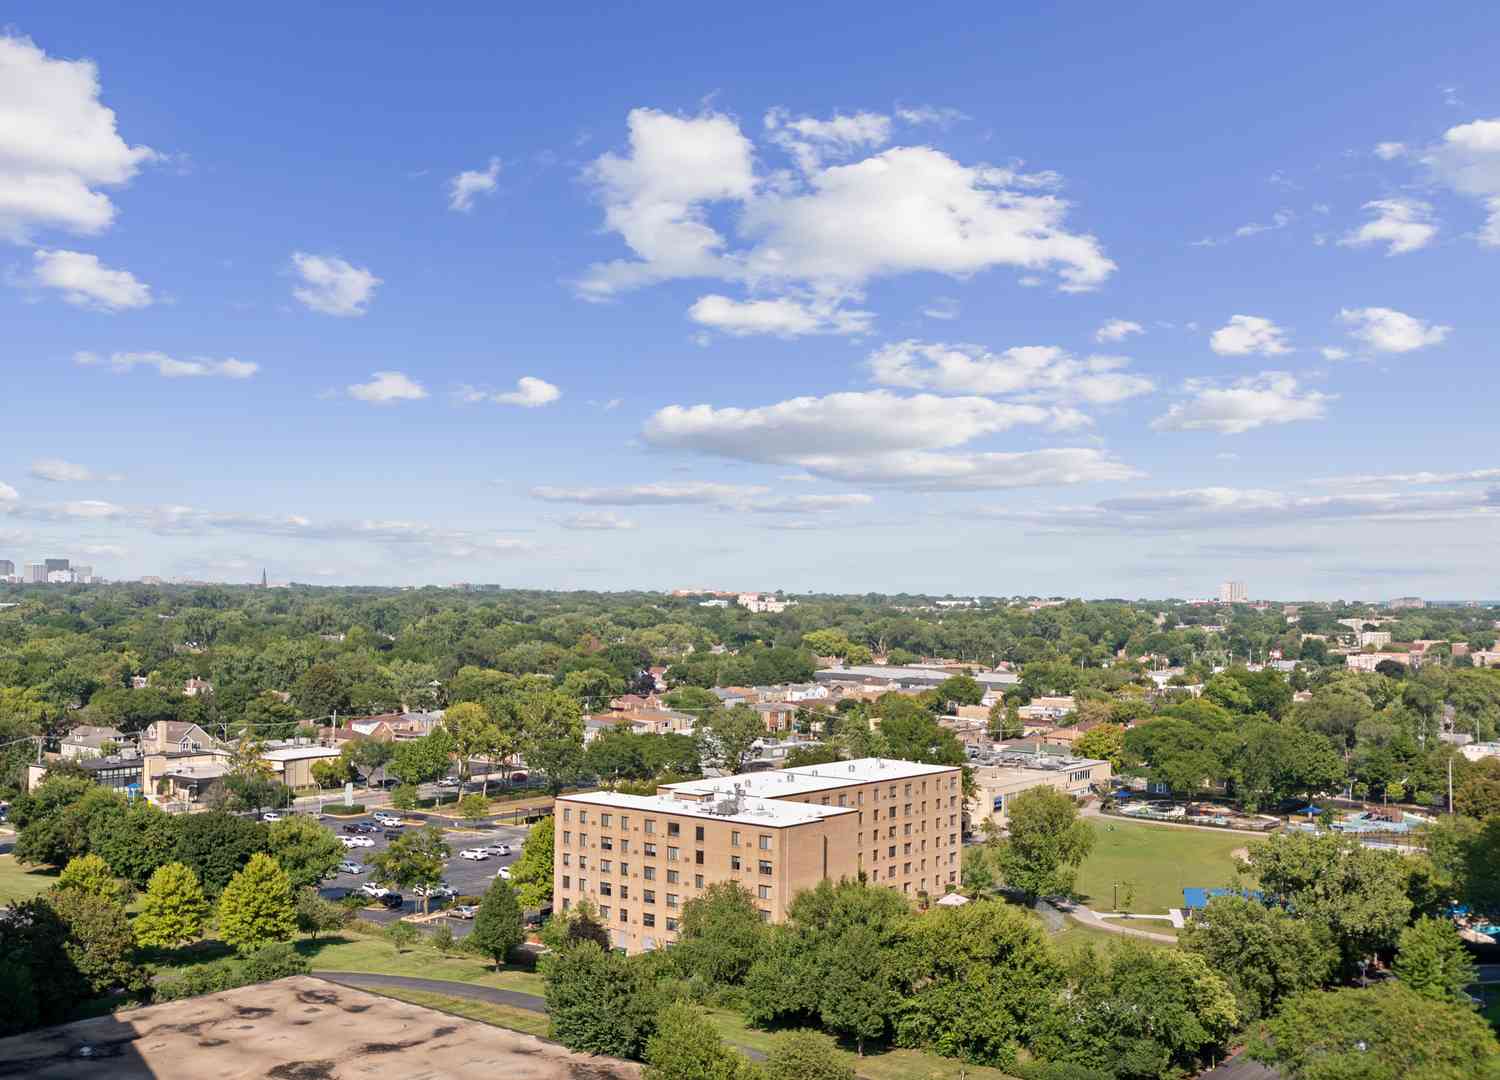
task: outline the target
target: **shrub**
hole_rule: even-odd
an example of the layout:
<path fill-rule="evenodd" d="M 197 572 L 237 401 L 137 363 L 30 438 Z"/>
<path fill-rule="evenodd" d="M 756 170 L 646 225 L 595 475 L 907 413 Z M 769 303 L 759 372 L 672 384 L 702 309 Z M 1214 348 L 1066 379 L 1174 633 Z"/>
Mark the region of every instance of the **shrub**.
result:
<path fill-rule="evenodd" d="M 262 853 L 253 856 L 245 868 L 230 881 L 220 899 L 218 910 L 219 931 L 223 939 L 243 953 L 251 953 L 272 942 L 290 938 L 297 929 L 295 906 L 290 880 L 274 859 Z"/>
<path fill-rule="evenodd" d="M 444 924 L 436 927 L 429 935 L 429 940 L 433 947 L 442 953 L 447 953 L 453 950 L 455 946 L 455 939 L 452 929 Z"/>
<path fill-rule="evenodd" d="M 58 890 L 73 890 L 121 905 L 130 902 L 132 890 L 129 884 L 115 876 L 111 868 L 99 855 L 90 853 L 71 859 L 61 873 L 54 887 Z"/>
<path fill-rule="evenodd" d="M 298 954 L 289 943 L 275 943 L 264 947 L 251 954 L 241 965 L 243 981 L 240 985 L 269 981 L 293 975 L 306 974 L 310 969 L 310 962 Z"/>
<path fill-rule="evenodd" d="M 852 1065 L 842 1057 L 828 1039 L 808 1031 L 797 1031 L 785 1035 L 770 1052 L 765 1063 L 766 1080 L 855 1080 L 855 1071 Z"/>
<path fill-rule="evenodd" d="M 336 816 L 357 816 L 362 815 L 367 811 L 364 804 L 355 803 L 347 806 L 340 804 L 331 804 L 323 807 L 323 813 Z"/>

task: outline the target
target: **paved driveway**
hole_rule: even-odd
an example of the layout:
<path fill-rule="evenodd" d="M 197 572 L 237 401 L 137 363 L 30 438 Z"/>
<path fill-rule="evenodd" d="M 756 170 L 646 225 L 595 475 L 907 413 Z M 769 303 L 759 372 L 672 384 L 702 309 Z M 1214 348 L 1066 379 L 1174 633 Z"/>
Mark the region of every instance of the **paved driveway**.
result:
<path fill-rule="evenodd" d="M 500 867 L 512 865 L 518 857 L 527 832 L 527 827 L 486 825 L 473 830 L 467 826 L 454 828 L 439 820 L 445 827 L 445 839 L 453 852 L 445 866 L 444 881 L 460 895 L 481 896 L 488 889 Z M 368 869 L 361 875 L 339 874 L 325 881 L 319 892 L 328 899 L 340 899 L 372 878 L 372 872 Z M 400 910 L 379 907 L 359 912 L 362 918 L 383 925 L 421 910 L 420 900 L 408 892 L 403 894 L 404 903 Z M 508 856 L 491 856 L 479 862 L 458 857 L 459 850 L 496 843 L 510 844 L 513 852 Z M 369 857 L 389 846 L 382 830 L 369 836 L 375 842 L 373 847 L 349 849 L 346 857 L 369 867 Z M 376 823 L 367 815 L 354 818 L 328 817 L 322 822 L 337 835 L 344 836 L 343 826 L 352 823 Z M 466 934 L 471 924 L 467 921 L 454 918 L 447 920 L 456 937 Z M 408 820 L 416 820 L 422 815 L 409 815 Z M 440 903 L 435 901 L 430 910 L 436 910 Z M 409 825 L 405 829 L 413 829 L 419 826 Z"/>

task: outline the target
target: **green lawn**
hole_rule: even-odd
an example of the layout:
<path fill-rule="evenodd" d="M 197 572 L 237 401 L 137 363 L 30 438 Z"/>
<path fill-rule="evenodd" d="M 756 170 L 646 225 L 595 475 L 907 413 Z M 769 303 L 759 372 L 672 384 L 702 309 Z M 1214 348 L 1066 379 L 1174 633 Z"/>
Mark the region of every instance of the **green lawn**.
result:
<path fill-rule="evenodd" d="M 548 1031 L 548 1022 L 546 1014 L 440 994 L 397 988 L 383 987 L 378 989 L 361 988 L 367 992 L 438 1010 L 465 1018 L 533 1035 L 545 1037 Z"/>
<path fill-rule="evenodd" d="M 1154 947 L 1167 948 L 1173 947 L 1165 943 L 1128 935 L 1122 935 L 1084 925 L 1069 917 L 1065 928 L 1051 936 L 1051 940 L 1060 952 L 1066 953 L 1078 950 L 1090 945 L 1101 951 L 1125 942 L 1134 942 Z"/>
<path fill-rule="evenodd" d="M 440 955 L 435 949 L 419 944 L 400 954 L 388 941 L 347 932 L 315 943 L 305 940 L 298 943 L 298 950 L 309 957 L 313 971 L 344 971 L 413 976 L 484 985 L 539 995 L 544 994 L 541 975 L 525 970 L 507 967 L 497 973 L 491 964 L 477 957 L 465 954 Z"/>
<path fill-rule="evenodd" d="M 1114 910 L 1114 883 L 1120 883 L 1120 909 L 1149 914 L 1165 914 L 1170 907 L 1181 907 L 1184 886 L 1220 886 L 1232 883 L 1235 865 L 1230 853 L 1254 839 L 1249 836 L 1094 818 L 1092 823 L 1096 839 L 1093 852 L 1080 868 L 1076 885 L 1089 907 L 1105 911 Z M 1133 902 L 1127 907 L 1125 900 L 1127 881 L 1133 892 Z"/>
<path fill-rule="evenodd" d="M 1009 1075 L 995 1069 L 972 1065 L 919 1051 L 895 1049 L 882 1052 L 869 1052 L 863 1058 L 839 1047 L 839 1053 L 855 1067 L 858 1076 L 870 1080 L 1007 1080 Z M 786 1034 L 782 1032 L 767 1032 L 749 1026 L 741 1014 L 729 1010 L 709 1009 L 708 1018 L 726 1041 L 740 1048 L 769 1053 Z"/>
<path fill-rule="evenodd" d="M 0 906 L 14 900 L 27 900 L 45 891 L 56 881 L 57 873 L 45 870 L 28 868 L 17 863 L 13 855 L 0 855 Z"/>

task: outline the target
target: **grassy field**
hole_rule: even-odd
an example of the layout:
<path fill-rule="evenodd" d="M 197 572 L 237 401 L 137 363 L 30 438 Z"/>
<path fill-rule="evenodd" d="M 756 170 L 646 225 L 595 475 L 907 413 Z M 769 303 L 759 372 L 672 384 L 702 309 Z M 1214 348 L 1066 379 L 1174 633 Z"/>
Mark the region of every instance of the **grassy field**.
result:
<path fill-rule="evenodd" d="M 0 906 L 14 900 L 26 900 L 43 892 L 55 882 L 57 875 L 48 871 L 27 868 L 18 864 L 13 855 L 0 855 Z"/>
<path fill-rule="evenodd" d="M 864 1058 L 838 1047 L 841 1055 L 855 1067 L 858 1076 L 870 1080 L 1007 1080 L 1009 1075 L 995 1069 L 967 1064 L 959 1061 L 917 1051 L 901 1049 L 867 1053 Z M 768 1032 L 749 1027 L 742 1015 L 728 1010 L 709 1010 L 709 1019 L 726 1041 L 740 1048 L 769 1053 L 785 1035 L 780 1032 Z"/>
<path fill-rule="evenodd" d="M 1170 907 L 1181 907 L 1184 886 L 1220 886 L 1232 883 L 1235 864 L 1230 852 L 1245 846 L 1250 838 L 1243 835 L 1124 822 L 1111 819 L 1092 819 L 1096 840 L 1094 850 L 1080 869 L 1076 885 L 1090 908 L 1106 911 L 1114 909 L 1114 883 L 1120 883 L 1120 909 L 1149 914 L 1165 914 Z M 1126 906 L 1127 881 L 1133 893 L 1132 903 Z"/>
<path fill-rule="evenodd" d="M 1173 948 L 1166 943 L 1127 935 L 1116 934 L 1079 923 L 1070 917 L 1064 929 L 1051 935 L 1052 942 L 1064 953 L 1091 945 L 1101 951 L 1124 942 L 1132 942 L 1160 948 Z M 1150 928 L 1155 923 L 1140 923 L 1139 926 Z"/>
<path fill-rule="evenodd" d="M 533 1035 L 545 1037 L 549 1028 L 545 1014 L 452 996 L 400 988 L 383 987 L 378 989 L 366 988 L 367 992 L 438 1010 L 465 1018 Z"/>
<path fill-rule="evenodd" d="M 538 995 L 543 995 L 542 977 L 534 972 L 507 967 L 497 973 L 491 964 L 476 957 L 463 954 L 442 955 L 430 947 L 417 945 L 399 954 L 391 944 L 381 939 L 353 934 L 343 934 L 314 943 L 304 940 L 298 944 L 298 950 L 309 958 L 313 971 L 346 971 L 411 976 L 483 985 Z"/>

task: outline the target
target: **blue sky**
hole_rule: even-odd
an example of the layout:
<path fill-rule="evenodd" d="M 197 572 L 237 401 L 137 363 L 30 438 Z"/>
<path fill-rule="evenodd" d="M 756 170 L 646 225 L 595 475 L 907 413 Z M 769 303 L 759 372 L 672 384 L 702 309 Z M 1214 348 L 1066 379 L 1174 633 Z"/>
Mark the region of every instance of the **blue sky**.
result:
<path fill-rule="evenodd" d="M 1492 596 L 1495 341 L 1500 339 L 1500 87 L 1494 79 L 1495 20 L 1481 5 L 1444 5 L 1420 21 L 1398 5 L 1265 5 L 1204 20 L 1201 4 L 997 14 L 992 5 L 934 5 L 887 15 L 863 5 L 769 8 L 732 15 L 688 5 L 528 17 L 454 4 L 443 17 L 375 14 L 356 6 L 259 5 L 254 14 L 20 3 L 0 43 L 0 341 L 8 406 L 0 433 L 0 558 L 69 554 L 111 577 L 164 576 L 385 583 L 480 581 L 545 587 L 712 587 L 1150 596 L 1209 594 L 1224 577 L 1246 580 L 1254 597 Z"/>

